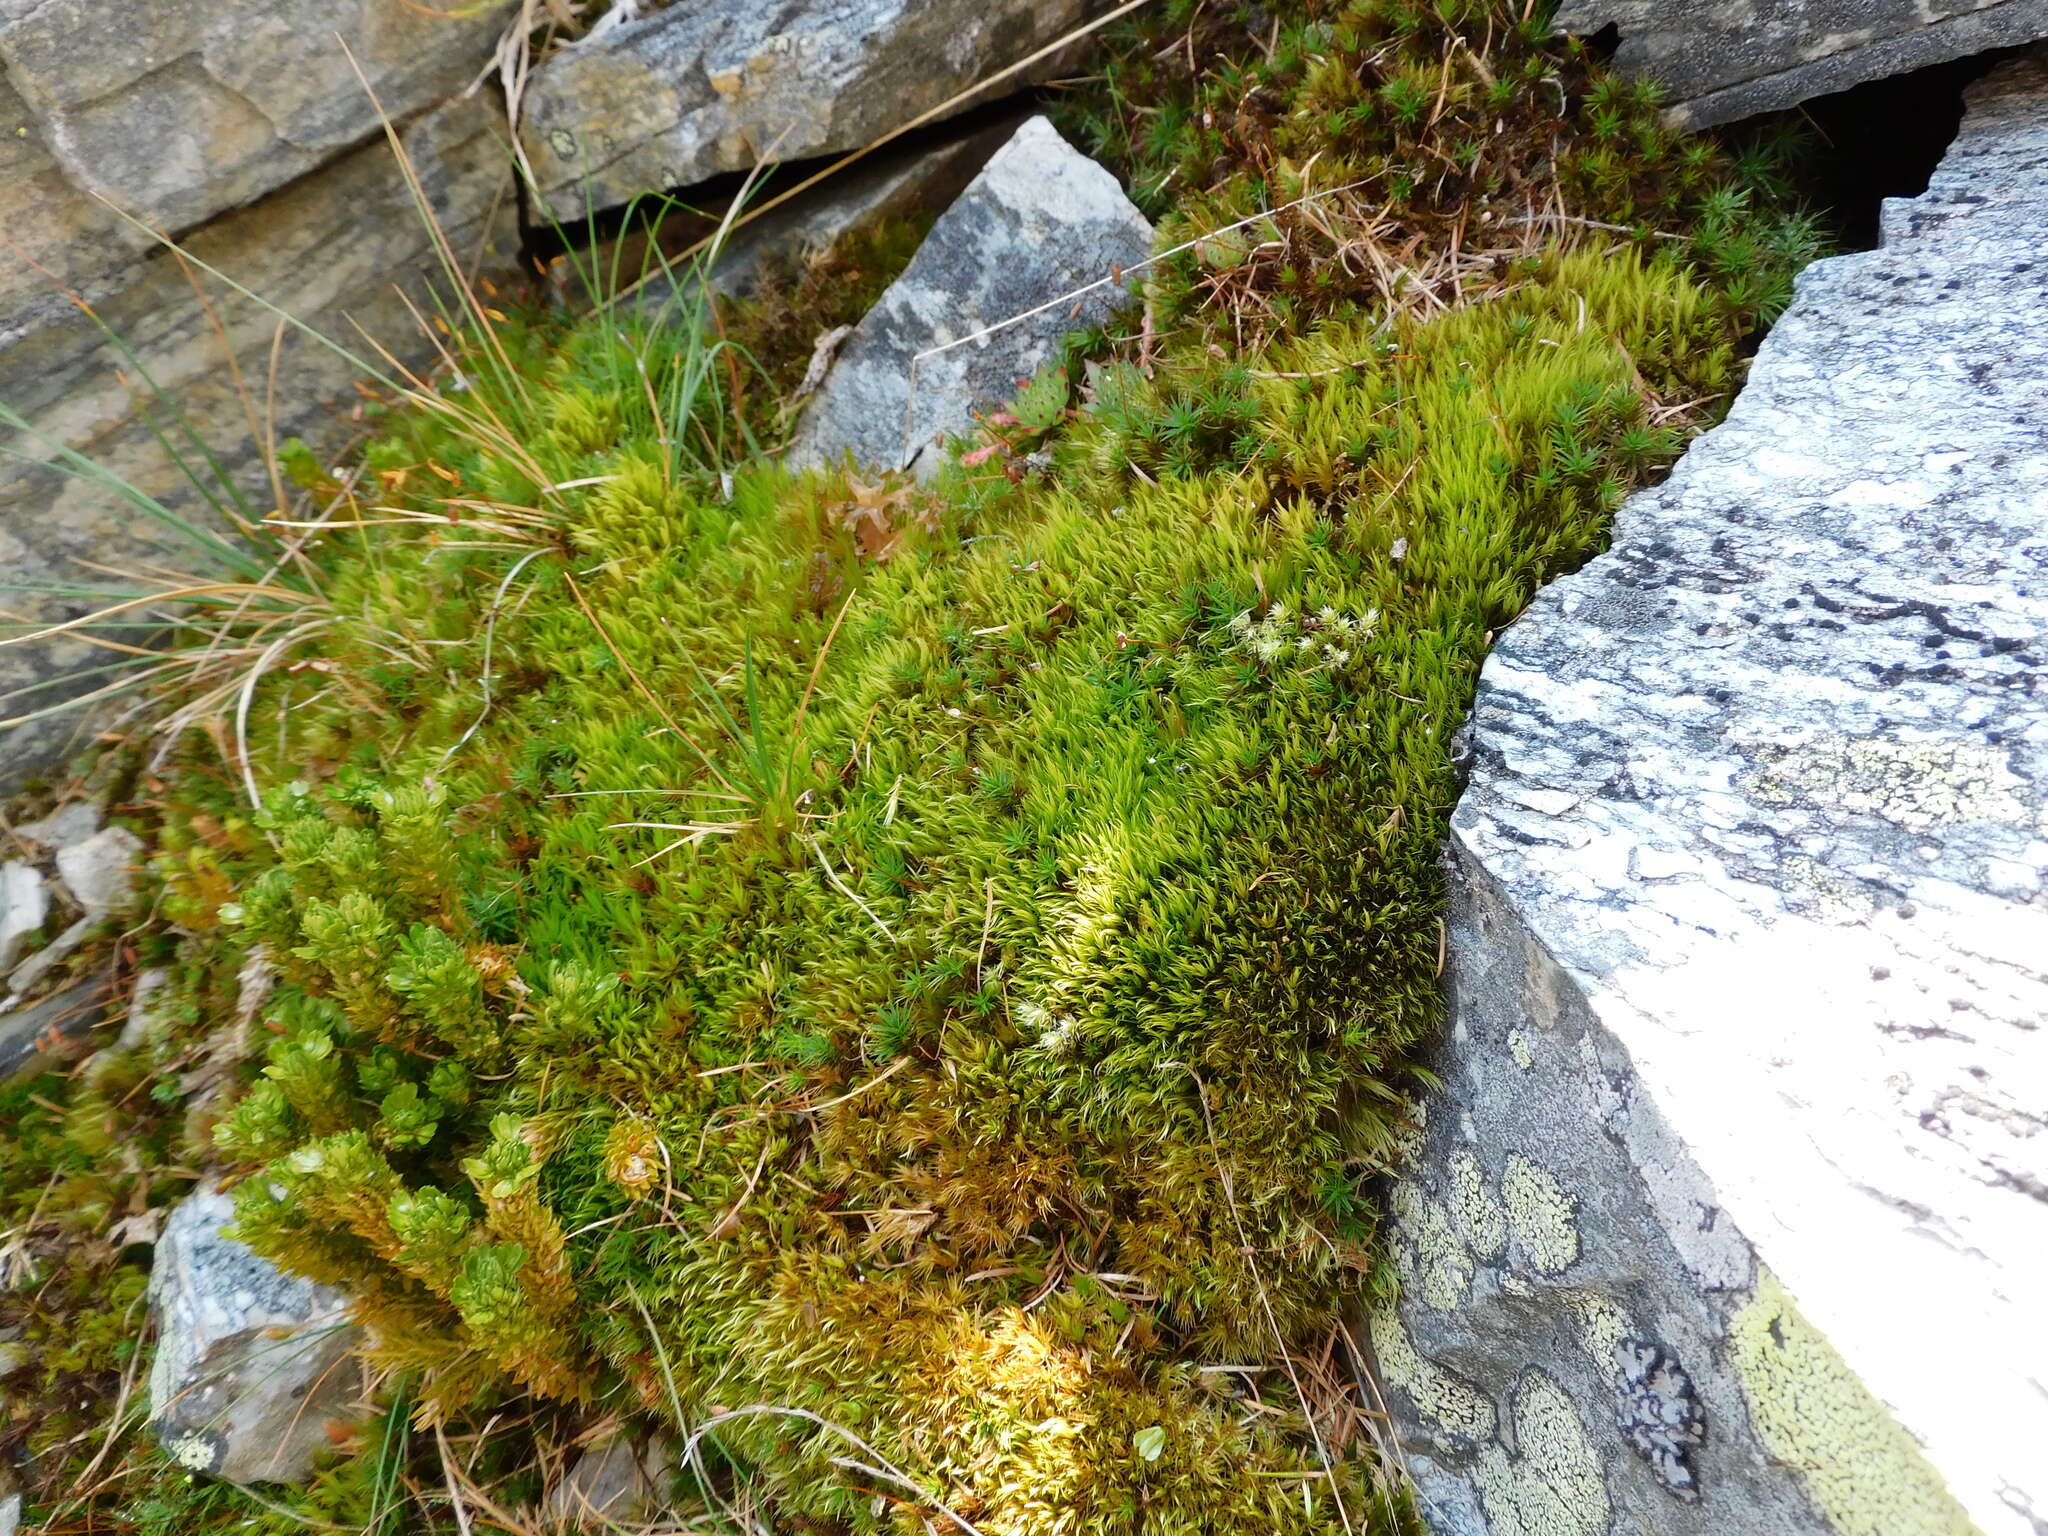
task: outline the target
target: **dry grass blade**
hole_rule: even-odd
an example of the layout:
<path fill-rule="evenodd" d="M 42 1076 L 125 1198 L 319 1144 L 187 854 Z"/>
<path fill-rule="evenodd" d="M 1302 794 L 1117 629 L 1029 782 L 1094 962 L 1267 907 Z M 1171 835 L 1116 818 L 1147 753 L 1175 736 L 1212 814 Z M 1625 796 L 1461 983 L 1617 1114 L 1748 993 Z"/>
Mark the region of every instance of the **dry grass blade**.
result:
<path fill-rule="evenodd" d="M 337 33 L 338 42 L 375 108 L 406 183 L 429 234 L 446 273 L 469 312 L 470 317 L 494 353 L 508 383 L 524 395 L 524 378 L 513 366 L 498 337 L 490 314 L 476 293 L 472 281 L 457 258 L 401 138 L 347 42 Z"/>

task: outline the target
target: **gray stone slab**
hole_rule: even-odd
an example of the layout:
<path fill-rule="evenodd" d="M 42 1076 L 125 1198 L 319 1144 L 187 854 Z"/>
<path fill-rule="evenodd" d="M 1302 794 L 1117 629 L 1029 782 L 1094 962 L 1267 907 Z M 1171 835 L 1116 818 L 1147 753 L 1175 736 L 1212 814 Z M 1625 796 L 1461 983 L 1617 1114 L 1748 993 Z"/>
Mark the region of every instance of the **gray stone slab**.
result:
<path fill-rule="evenodd" d="M 86 838 L 59 849 L 54 859 L 65 890 L 89 918 L 103 918 L 126 905 L 132 894 L 137 869 L 147 850 L 139 837 L 122 827 L 106 827 Z"/>
<path fill-rule="evenodd" d="M 665 1440 L 638 1442 L 623 1434 L 581 1451 L 565 1477 L 548 1494 L 545 1507 L 551 1528 L 567 1531 L 608 1532 L 657 1524 L 669 1513 L 668 1491 L 678 1471 L 675 1448 Z"/>
<path fill-rule="evenodd" d="M 735 231 L 708 273 L 716 290 L 740 298 L 754 292 L 771 260 L 800 265 L 823 256 L 843 238 L 884 222 L 949 205 L 1022 123 L 1014 118 L 955 142 L 904 154 L 881 153 L 843 176 Z"/>
<path fill-rule="evenodd" d="M 967 430 L 974 410 L 1000 404 L 1053 357 L 1062 336 L 1108 318 L 1128 296 L 1119 276 L 1150 256 L 1153 231 L 1108 172 L 1069 146 L 1043 117 L 1024 123 L 934 226 L 912 261 L 848 338 L 796 431 L 786 459 L 794 468 L 813 467 L 850 455 L 860 466 L 893 470 L 913 465 L 943 435 Z M 1005 323 L 1050 303 L 1051 307 L 1018 323 Z"/>
<path fill-rule="evenodd" d="M 99 831 L 104 821 L 104 809 L 92 799 L 80 799 L 67 802 L 47 816 L 13 828 L 15 839 L 51 852 L 57 852 L 87 840 Z"/>
<path fill-rule="evenodd" d="M 47 885 L 39 871 L 28 863 L 16 860 L 0 863 L 0 976 L 10 971 L 30 938 L 42 930 L 49 917 L 50 897 Z"/>
<path fill-rule="evenodd" d="M 763 186 L 755 204 L 763 211 L 731 232 L 703 277 L 713 292 L 731 299 L 754 295 L 772 263 L 798 269 L 823 257 L 848 237 L 870 232 L 886 220 L 930 212 L 952 203 L 1021 121 L 1020 117 L 936 147 L 897 153 L 883 152 L 779 206 L 765 206 L 784 184 L 776 179 Z M 696 262 L 658 271 L 652 257 L 627 254 L 623 277 L 631 279 L 635 261 L 647 260 L 651 275 L 632 290 L 631 301 L 642 314 L 675 316 L 699 294 Z M 557 258 L 551 273 L 559 300 L 575 308 L 590 303 L 585 275 L 592 272 L 608 279 L 613 246 L 603 243 L 581 259 Z M 629 254 L 645 251 L 645 242 L 623 247 Z"/>
<path fill-rule="evenodd" d="M 2048 411 L 2048 65 L 2036 58 L 1975 89 L 1963 128 L 1923 198 L 1886 207 L 1883 248 L 1812 266 L 1723 425 L 1694 444 L 1666 483 L 1624 504 L 1609 551 L 1547 589 L 1495 646 L 1474 707 L 1472 781 L 1454 819 L 1453 1019 L 1413 1176 L 1395 1198 L 1406 1295 L 1373 1329 L 1406 1438 L 1491 1533 L 1820 1530 L 2037 1536 L 2048 1516 L 2048 1263 Z M 1599 1518 L 1538 1519 L 1548 1497 L 1576 1488 Z"/>
<path fill-rule="evenodd" d="M 705 0 L 667 8 L 560 52 L 535 70 L 525 93 L 520 133 L 546 208 L 563 222 L 626 203 L 637 195 L 693 185 L 721 173 L 745 170 L 766 159 L 791 160 L 860 148 L 931 111 L 970 86 L 1055 41 L 1104 7 L 1094 0 L 844 0 L 825 6 L 801 0 Z M 1054 58 L 1035 77 L 1049 79 Z"/>
<path fill-rule="evenodd" d="M 107 1018 L 115 981 L 110 967 L 105 967 L 66 987 L 30 1003 L 9 995 L 0 999 L 0 1082 L 46 1069 Z"/>
<path fill-rule="evenodd" d="M 1558 30 L 1588 36 L 1612 24 L 1620 36 L 1613 66 L 1663 82 L 1674 121 L 1696 127 L 1730 122 L 1926 66 L 2048 37 L 2048 0 L 1760 0 L 1563 0 L 1554 19 Z"/>
<path fill-rule="evenodd" d="M 516 4 L 508 0 L 461 6 L 433 6 L 402 0 L 140 0 L 112 11 L 100 0 L 0 0 L 0 61 L 29 105 L 69 179 L 176 234 L 272 191 L 379 133 L 381 113 L 399 122 L 469 86 L 486 66 Z"/>
<path fill-rule="evenodd" d="M 0 1005 L 11 1009 L 25 1006 L 24 1001 L 40 991 L 46 978 L 53 975 L 101 929 L 101 919 L 88 914 L 71 922 L 43 947 L 28 955 L 5 978 L 6 993 L 0 996 Z"/>

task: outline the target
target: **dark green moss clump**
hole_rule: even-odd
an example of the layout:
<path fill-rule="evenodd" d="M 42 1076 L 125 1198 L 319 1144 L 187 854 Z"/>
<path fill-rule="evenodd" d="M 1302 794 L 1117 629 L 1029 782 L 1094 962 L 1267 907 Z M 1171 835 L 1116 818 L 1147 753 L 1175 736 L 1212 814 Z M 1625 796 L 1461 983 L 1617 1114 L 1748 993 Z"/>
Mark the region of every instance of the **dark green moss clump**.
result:
<path fill-rule="evenodd" d="M 1411 1529 L 1345 1382 L 1339 1316 L 1391 1287 L 1368 1187 L 1396 1162 L 1416 1045 L 1437 1021 L 1439 843 L 1455 790 L 1448 751 L 1490 640 L 1545 579 L 1597 549 L 1608 514 L 1735 387 L 1739 349 L 1815 242 L 1780 206 L 1770 156 L 1745 166 L 1661 128 L 1644 93 L 1606 80 L 1515 12 L 1362 0 L 1271 15 L 1176 8 L 1115 46 L 1101 91 L 1075 114 L 1192 246 L 1154 270 L 1143 309 L 1026 389 L 933 488 L 784 474 L 735 450 L 769 419 L 695 330 L 529 318 L 469 339 L 463 387 L 390 413 L 354 490 L 303 464 L 304 485 L 335 528 L 315 552 L 315 627 L 260 683 L 247 732 L 189 744 L 167 783 L 161 913 L 183 933 L 188 1006 L 272 977 L 230 1092 L 186 1125 L 241 1173 L 241 1233 L 264 1254 L 356 1293 L 406 1418 L 542 1447 L 607 1414 L 699 1439 L 686 1496 L 812 1531 L 1255 1532 Z M 793 367 L 785 294 L 724 323 Z M 1161 39 L 1185 27 L 1205 73 L 1178 79 Z M 1329 194 L 1231 231 L 1222 225 L 1323 188 Z"/>

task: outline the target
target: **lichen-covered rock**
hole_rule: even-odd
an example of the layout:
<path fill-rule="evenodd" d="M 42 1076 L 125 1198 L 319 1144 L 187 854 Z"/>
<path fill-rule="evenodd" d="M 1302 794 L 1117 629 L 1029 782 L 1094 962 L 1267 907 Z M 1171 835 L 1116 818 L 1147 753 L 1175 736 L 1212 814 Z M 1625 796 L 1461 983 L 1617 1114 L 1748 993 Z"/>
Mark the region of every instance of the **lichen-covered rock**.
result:
<path fill-rule="evenodd" d="M 512 10 L 512 0 L 461 6 L 426 6 L 407 0 L 155 0 L 123 8 L 116 18 L 98 0 L 0 0 L 0 56 L 70 180 L 175 233 L 269 192 L 380 133 L 380 112 L 400 121 L 469 86 L 488 62 Z"/>
<path fill-rule="evenodd" d="M 221 1231 L 233 1218 L 233 1200 L 210 1182 L 193 1191 L 172 1213 L 156 1246 L 150 1288 L 159 1339 L 150 1379 L 150 1423 L 159 1440 L 182 1465 L 238 1483 L 305 1481 L 318 1451 L 331 1446 L 330 1426 L 345 1424 L 359 1411 L 364 1381 L 354 1356 L 362 1330 L 348 1321 L 346 1297 L 329 1288 L 287 1275 Z"/>
<path fill-rule="evenodd" d="M 104 210 L 67 181 L 32 125 L 6 118 L 7 86 L 0 81 L 0 219 L 37 250 L 39 221 L 49 216 L 78 236 L 52 272 L 95 306 L 243 486 L 260 497 L 267 480 L 249 421 L 263 418 L 278 315 L 214 284 L 210 296 L 252 400 L 244 400 L 212 322 L 175 260 L 159 249 L 137 257 L 116 236 L 98 240 Z M 431 236 L 390 148 L 380 141 L 255 204 L 217 219 L 183 242 L 189 250 L 301 320 L 364 351 L 356 324 L 411 361 L 434 353 L 398 295 L 401 282 L 418 298 L 428 276 L 441 281 Z M 186 479 L 165 456 L 129 387 L 136 375 L 89 316 L 39 275 L 0 259 L 0 399 L 44 433 L 190 514 L 207 515 Z M 0 433 L 29 460 L 0 457 L 0 584 L 77 584 L 89 574 L 81 559 L 116 567 L 147 564 L 211 574 L 112 493 L 50 467 L 50 445 Z M 519 246 L 501 103 L 488 91 L 419 117 L 403 135 L 428 200 L 460 260 L 482 272 L 509 269 Z M 354 366 L 287 328 L 277 366 L 277 438 L 298 434 L 326 452 L 357 433 Z M 72 637 L 0 650 L 0 694 L 47 684 L 0 710 L 47 707 L 104 680 L 88 674 L 107 654 Z M 56 760 L 73 744 L 77 720 L 58 717 L 0 733 L 0 794 Z M 0 605 L 41 622 L 73 616 L 89 604 L 10 590 Z"/>
<path fill-rule="evenodd" d="M 788 161 L 858 148 L 936 108 L 963 89 L 1055 41 L 1100 8 L 1086 0 L 868 0 L 828 6 L 784 0 L 759 5 L 709 0 L 672 6 L 563 51 L 536 69 L 525 92 L 520 135 L 548 212 L 564 222 L 625 203 L 639 194 L 683 187 L 769 159 Z"/>
<path fill-rule="evenodd" d="M 1589 36 L 1611 25 L 1619 35 L 1614 67 L 1653 77 L 1664 85 L 1674 120 L 1696 127 L 1724 123 L 1787 107 L 1861 83 L 2048 36 L 2048 0 L 1705 0 L 1563 0 L 1554 19 L 1560 31 Z"/>
<path fill-rule="evenodd" d="M 1545 591 L 1495 648 L 1478 690 L 1471 783 L 1454 821 L 1450 1032 L 1411 1176 L 1393 1207 L 1405 1297 L 1370 1329 L 1438 1533 L 1601 1532 L 1689 1532 L 2037 1535 L 2048 1515 L 2042 1383 L 2048 1374 L 2048 825 L 2048 194 L 2048 65 L 2011 65 L 1974 93 L 1963 131 L 1922 199 L 1886 205 L 1884 248 L 1815 265 L 1724 424 L 1692 447 L 1668 482 L 1623 506 L 1610 551 Z M 1602 1475 L 1568 1517 L 1589 1446 Z"/>
<path fill-rule="evenodd" d="M 855 329 L 799 425 L 787 457 L 793 467 L 813 467 L 850 453 L 857 464 L 893 470 L 913 465 L 943 434 L 967 430 L 973 410 L 1001 403 L 1052 358 L 1061 336 L 1107 318 L 1128 296 L 1120 276 L 1150 255 L 1152 229 L 1107 171 L 1070 147 L 1044 118 L 1023 123 L 939 220 L 907 267 Z M 976 340 L 977 333 L 1050 303 L 1052 307 Z"/>

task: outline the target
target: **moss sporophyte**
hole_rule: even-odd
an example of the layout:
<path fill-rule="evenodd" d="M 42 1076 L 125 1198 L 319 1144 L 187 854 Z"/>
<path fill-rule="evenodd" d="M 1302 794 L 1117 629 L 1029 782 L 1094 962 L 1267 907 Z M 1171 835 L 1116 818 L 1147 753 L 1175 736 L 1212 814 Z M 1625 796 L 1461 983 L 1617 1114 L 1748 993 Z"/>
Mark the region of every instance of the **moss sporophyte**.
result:
<path fill-rule="evenodd" d="M 460 356 L 460 409 L 395 404 L 353 475 L 298 471 L 324 533 L 304 550 L 319 618 L 251 683 L 239 725 L 187 734 L 146 786 L 157 833 L 158 905 L 179 1003 L 126 1078 L 53 1082 L 3 1141 L 9 1220 L 89 1224 L 135 1177 L 64 1173 L 79 1139 L 147 1126 L 165 1160 L 239 1173 L 238 1232 L 259 1254 L 348 1290 L 411 1436 L 375 1428 L 312 1490 L 281 1495 L 299 1515 L 360 1522 L 381 1471 L 417 1454 L 442 1487 L 434 1439 L 507 1424 L 476 1476 L 537 1499 L 555 1446 L 609 1415 L 695 1447 L 680 1499 L 798 1528 L 989 1533 L 1412 1530 L 1332 1344 L 1340 1313 L 1395 1283 L 1368 1189 L 1398 1159 L 1412 1050 L 1438 1019 L 1438 849 L 1455 782 L 1448 759 L 1489 639 L 1545 579 L 1591 554 L 1627 489 L 1707 422 L 1738 377 L 1738 347 L 1815 247 L 1769 152 L 1687 139 L 1661 125 L 1647 92 L 1599 76 L 1575 46 L 1477 0 L 1412 7 L 1389 0 L 1232 16 L 1180 4 L 1116 37 L 1069 124 L 1163 216 L 1162 245 L 1329 186 L 1353 188 L 1159 264 L 1127 320 L 1078 339 L 928 487 L 794 476 L 746 449 L 781 425 L 787 288 L 720 317 L 726 341 L 756 350 L 747 390 L 701 331 L 611 310 L 487 321 Z M 116 1494 L 95 1495 L 95 1530 L 190 1528 L 283 1520 L 209 1490 L 182 1527 L 149 1524 L 169 1495 L 140 1451 Z M 212 1077 L 160 1100 L 126 1091 L 214 1042 Z M 62 1259 L 79 1315 L 96 1314 L 86 1277 L 134 1265 L 73 1245 Z M 455 1529 L 451 1504 L 421 1495 L 413 1528 Z M 45 1458 L 78 1454 L 33 1426 L 15 1432 Z M 1541 1384 L 1516 1400 L 1531 1425 L 1548 1422 Z"/>

